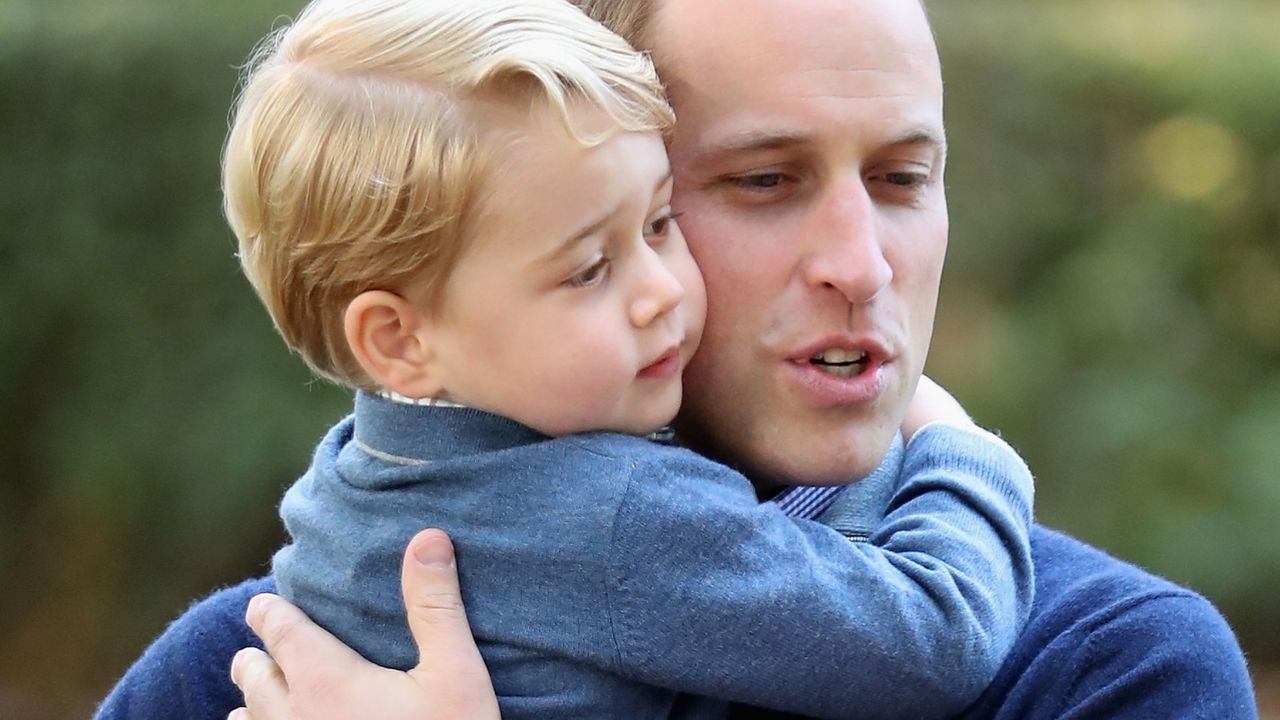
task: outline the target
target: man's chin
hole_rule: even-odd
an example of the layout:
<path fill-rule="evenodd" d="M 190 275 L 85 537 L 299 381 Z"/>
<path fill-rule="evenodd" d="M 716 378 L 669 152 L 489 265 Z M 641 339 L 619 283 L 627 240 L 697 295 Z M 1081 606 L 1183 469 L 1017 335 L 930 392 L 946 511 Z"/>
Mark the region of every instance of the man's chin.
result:
<path fill-rule="evenodd" d="M 758 487 L 763 483 L 776 486 L 797 485 L 824 486 L 846 485 L 864 479 L 879 467 L 888 450 L 887 444 L 883 451 L 872 455 L 862 452 L 836 458 L 800 458 L 789 461 L 777 462 L 749 476 Z"/>
<path fill-rule="evenodd" d="M 707 425 L 692 422 L 688 414 L 676 417 L 675 429 L 681 443 L 707 457 L 735 468 L 749 478 L 758 490 L 764 493 L 790 485 L 834 486 L 855 482 L 871 474 L 883 461 L 898 430 L 896 425 L 877 422 L 848 423 L 838 426 L 815 427 L 815 423 L 798 422 L 748 427 L 740 426 L 735 434 L 701 432 Z"/>

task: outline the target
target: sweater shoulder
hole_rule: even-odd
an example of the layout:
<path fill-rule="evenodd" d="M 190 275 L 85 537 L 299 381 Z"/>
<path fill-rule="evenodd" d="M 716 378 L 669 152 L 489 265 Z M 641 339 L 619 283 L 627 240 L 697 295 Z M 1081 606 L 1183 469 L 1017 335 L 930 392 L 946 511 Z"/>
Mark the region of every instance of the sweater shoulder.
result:
<path fill-rule="evenodd" d="M 1037 526 L 1033 533 L 1033 554 L 1037 575 L 1037 598 L 1028 632 L 1036 629 L 1078 639 L 1082 653 L 1091 652 L 1098 657 L 1129 657 L 1136 661 L 1142 656 L 1184 666 L 1189 660 L 1211 675 L 1209 665 L 1230 666 L 1238 662 L 1243 668 L 1243 657 L 1236 638 L 1220 611 L 1205 596 L 1061 533 Z"/>
<path fill-rule="evenodd" d="M 1252 689 L 1240 644 L 1221 613 L 1204 596 L 1059 532 L 1036 525 L 1031 536 L 1036 575 L 1036 595 L 1031 616 L 995 681 L 967 717 L 1021 718 L 1078 717 L 1087 720 L 1151 717 L 1209 718 L 1254 718 Z"/>
<path fill-rule="evenodd" d="M 1046 608 L 1054 606 L 1090 606 L 1098 613 L 1114 612 L 1118 608 L 1137 605 L 1147 600 L 1165 596 L 1204 600 L 1197 593 L 1063 533 L 1038 525 L 1032 531 L 1032 551 L 1037 577 L 1037 593 Z"/>
<path fill-rule="evenodd" d="M 256 594 L 276 591 L 273 577 L 267 576 L 248 580 L 219 590 L 191 605 L 161 633 L 126 672 L 99 707 L 94 718 L 106 719 L 142 717 L 155 718 L 223 718 L 241 703 L 239 691 L 229 679 L 230 659 L 243 647 L 262 647 L 261 643 L 244 622 L 244 613 L 250 599 Z"/>

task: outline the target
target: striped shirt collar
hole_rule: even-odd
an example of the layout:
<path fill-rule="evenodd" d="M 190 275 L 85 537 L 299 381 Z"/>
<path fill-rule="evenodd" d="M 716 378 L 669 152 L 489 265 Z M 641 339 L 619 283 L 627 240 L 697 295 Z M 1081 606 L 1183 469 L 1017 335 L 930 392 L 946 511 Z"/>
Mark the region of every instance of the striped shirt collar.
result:
<path fill-rule="evenodd" d="M 793 518 L 808 519 L 815 519 L 828 509 L 835 500 L 848 486 L 844 485 L 826 486 L 797 486 L 785 487 L 780 493 L 770 500 L 785 514 Z"/>

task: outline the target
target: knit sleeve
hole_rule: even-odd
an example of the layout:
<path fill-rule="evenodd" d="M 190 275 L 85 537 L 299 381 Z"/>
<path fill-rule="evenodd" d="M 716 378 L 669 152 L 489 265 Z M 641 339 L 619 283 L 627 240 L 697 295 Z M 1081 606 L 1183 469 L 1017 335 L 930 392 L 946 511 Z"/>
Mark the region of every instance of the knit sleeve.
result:
<path fill-rule="evenodd" d="M 241 693 L 231 681 L 229 673 L 233 655 L 242 647 L 263 647 L 244 622 L 244 615 L 249 599 L 260 592 L 274 592 L 274 583 L 267 577 L 248 581 L 220 591 L 193 605 L 168 627 L 126 672 L 96 711 L 94 720 L 129 720 L 139 718 L 154 720 L 224 720 L 230 711 L 243 704 Z"/>
<path fill-rule="evenodd" d="M 615 563 L 609 606 L 624 673 L 641 681 L 670 688 L 819 717 L 864 718 L 951 717 L 973 701 L 993 677 L 1027 615 L 1033 590 L 1028 536 L 1033 481 L 1019 457 L 999 440 L 937 425 L 919 433 L 908 447 L 902 475 L 883 526 L 868 542 L 852 542 L 821 524 L 787 519 L 773 504 L 756 504 L 745 478 L 688 453 L 639 465 L 616 524 L 612 553 Z"/>
<path fill-rule="evenodd" d="M 1080 612 L 1085 619 L 1055 641 L 1042 646 L 1037 660 L 1018 681 L 1018 692 L 1007 696 L 1008 711 L 1024 699 L 1031 701 L 1018 717 L 1045 718 L 1069 717 L 1084 720 L 1137 720 L 1141 718 L 1172 717 L 1188 720 L 1257 720 L 1257 709 L 1244 657 L 1231 630 L 1219 612 L 1201 596 L 1181 589 L 1095 608 L 1094 613 Z"/>

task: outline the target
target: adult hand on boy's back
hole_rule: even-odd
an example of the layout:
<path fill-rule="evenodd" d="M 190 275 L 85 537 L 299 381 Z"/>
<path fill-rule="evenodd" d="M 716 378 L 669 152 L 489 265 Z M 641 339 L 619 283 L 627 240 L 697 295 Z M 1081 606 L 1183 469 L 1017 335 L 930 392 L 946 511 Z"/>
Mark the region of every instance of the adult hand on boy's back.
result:
<path fill-rule="evenodd" d="M 232 711 L 227 720 L 325 720 L 329 718 L 370 717 L 389 720 L 495 720 L 500 717 L 496 698 L 485 666 L 472 637 L 462 605 L 452 547 L 447 535 L 438 530 L 423 530 L 409 542 L 401 573 L 409 627 L 419 647 L 420 665 L 404 673 L 371 664 L 314 623 L 288 601 L 273 595 L 258 595 L 249 604 L 245 620 L 266 645 L 267 653 L 249 647 L 236 654 L 231 667 L 232 679 L 245 695 L 246 707 Z"/>

